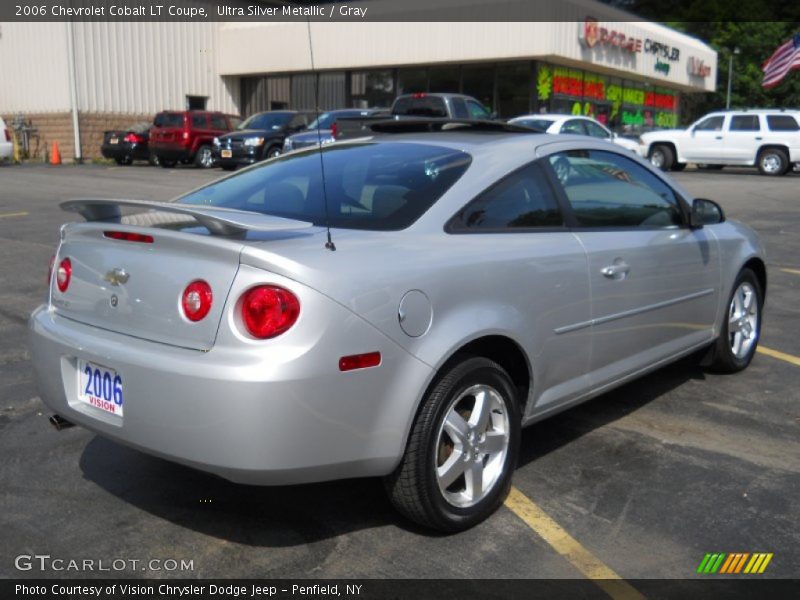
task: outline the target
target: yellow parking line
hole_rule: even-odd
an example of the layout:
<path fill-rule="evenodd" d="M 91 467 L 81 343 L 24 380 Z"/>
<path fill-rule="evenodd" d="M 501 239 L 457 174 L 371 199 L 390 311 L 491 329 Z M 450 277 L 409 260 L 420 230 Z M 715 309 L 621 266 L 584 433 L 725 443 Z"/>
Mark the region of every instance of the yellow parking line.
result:
<path fill-rule="evenodd" d="M 800 366 L 800 357 L 785 353 L 760 345 L 757 348 L 757 352 L 777 359 L 785 361 L 792 364 L 796 366 Z"/>
<path fill-rule="evenodd" d="M 510 510 L 585 576 L 592 580 L 612 598 L 616 600 L 644 600 L 645 597 L 572 537 L 557 523 L 538 506 L 515 487 L 512 487 L 505 504 Z"/>
<path fill-rule="evenodd" d="M 15 213 L 10 213 L 0 214 L 0 218 L 20 217 L 27 216 L 30 214 L 27 212 L 17 212 Z"/>
<path fill-rule="evenodd" d="M 786 268 L 781 268 L 780 270 L 787 273 L 798 275 L 800 275 L 800 270 L 796 269 Z"/>

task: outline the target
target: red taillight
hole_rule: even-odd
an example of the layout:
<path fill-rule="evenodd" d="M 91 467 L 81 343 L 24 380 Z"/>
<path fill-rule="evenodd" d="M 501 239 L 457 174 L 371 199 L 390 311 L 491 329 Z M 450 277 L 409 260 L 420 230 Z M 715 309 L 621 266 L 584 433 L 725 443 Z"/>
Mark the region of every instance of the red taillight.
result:
<path fill-rule="evenodd" d="M 181 304 L 184 315 L 191 321 L 196 322 L 204 318 L 209 312 L 212 306 L 213 296 L 211 288 L 209 284 L 202 280 L 195 280 L 188 285 L 184 291 L 181 298 Z"/>
<path fill-rule="evenodd" d="M 347 356 L 340 358 L 339 363 L 339 367 L 340 371 L 346 371 L 374 367 L 380 365 L 381 361 L 381 356 L 380 352 L 372 352 L 363 354 Z"/>
<path fill-rule="evenodd" d="M 412 98 L 418 99 L 420 98 L 424 98 L 428 95 L 425 93 L 420 92 L 412 94 Z"/>
<path fill-rule="evenodd" d="M 331 134 L 333 138 L 336 138 L 338 134 L 338 127 L 336 122 L 334 122 L 331 126 Z"/>
<path fill-rule="evenodd" d="M 10 142 L 11 140 L 11 136 L 9 131 L 7 128 L 4 130 L 6 142 Z"/>
<path fill-rule="evenodd" d="M 154 239 L 153 236 L 131 232 L 115 231 L 104 231 L 104 236 L 107 238 L 123 241 L 145 243 L 153 243 Z"/>
<path fill-rule="evenodd" d="M 56 274 L 56 281 L 59 291 L 63 293 L 66 292 L 70 283 L 72 270 L 70 258 L 64 258 L 59 264 Z"/>
<path fill-rule="evenodd" d="M 55 260 L 55 255 L 53 255 L 50 260 L 49 263 L 47 281 L 48 285 L 50 285 L 52 278 L 53 271 Z"/>
<path fill-rule="evenodd" d="M 135 133 L 128 133 L 123 139 L 124 142 L 131 143 L 140 143 L 144 142 L 144 138 L 142 136 Z"/>
<path fill-rule="evenodd" d="M 189 132 L 184 130 L 182 133 L 182 139 L 184 140 L 188 140 L 189 138 Z"/>
<path fill-rule="evenodd" d="M 241 314 L 247 331 L 254 337 L 260 339 L 266 339 L 275 337 L 285 332 L 292 327 L 297 320 L 300 310 L 299 300 L 293 293 L 283 288 L 265 285 L 252 288 L 243 295 L 241 303 Z"/>

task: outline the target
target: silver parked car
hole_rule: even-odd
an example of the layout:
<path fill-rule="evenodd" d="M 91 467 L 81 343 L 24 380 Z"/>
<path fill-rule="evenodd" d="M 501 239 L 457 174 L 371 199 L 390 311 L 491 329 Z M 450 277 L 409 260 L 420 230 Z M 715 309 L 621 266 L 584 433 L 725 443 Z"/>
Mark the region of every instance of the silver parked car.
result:
<path fill-rule="evenodd" d="M 476 524 L 499 507 L 510 487 L 522 428 L 689 354 L 706 349 L 705 362 L 718 371 L 735 372 L 748 366 L 758 341 L 767 278 L 762 247 L 750 228 L 726 219 L 715 202 L 695 198 L 625 148 L 588 138 L 541 134 L 495 123 L 421 125 L 412 121 L 394 123 L 394 131 L 279 157 L 218 180 L 167 203 L 126 200 L 74 200 L 62 205 L 89 221 L 63 226 L 47 300 L 30 319 L 32 357 L 42 400 L 56 413 L 55 424 L 73 423 L 143 451 L 239 482 L 272 485 L 382 475 L 393 504 L 413 521 L 453 532 Z"/>

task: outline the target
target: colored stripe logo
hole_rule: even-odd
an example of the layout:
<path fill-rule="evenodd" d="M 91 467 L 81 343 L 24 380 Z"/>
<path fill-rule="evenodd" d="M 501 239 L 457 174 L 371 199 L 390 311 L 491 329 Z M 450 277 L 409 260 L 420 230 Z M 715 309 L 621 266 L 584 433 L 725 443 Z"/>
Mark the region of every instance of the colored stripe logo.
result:
<path fill-rule="evenodd" d="M 767 566 L 773 557 L 773 553 L 707 553 L 704 557 L 697 569 L 697 574 L 763 574 Z"/>

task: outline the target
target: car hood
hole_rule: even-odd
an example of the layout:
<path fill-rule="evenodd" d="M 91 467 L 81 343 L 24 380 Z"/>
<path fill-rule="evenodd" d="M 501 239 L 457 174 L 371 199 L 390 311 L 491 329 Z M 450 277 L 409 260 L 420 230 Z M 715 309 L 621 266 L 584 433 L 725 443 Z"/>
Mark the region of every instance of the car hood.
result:
<path fill-rule="evenodd" d="M 221 139 L 239 140 L 252 137 L 272 137 L 285 135 L 285 131 L 272 129 L 268 130 L 252 129 L 245 130 L 239 130 L 225 134 L 221 136 L 217 136 Z"/>

